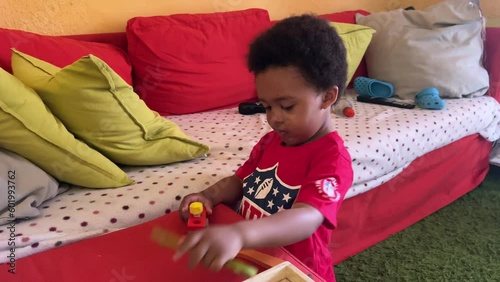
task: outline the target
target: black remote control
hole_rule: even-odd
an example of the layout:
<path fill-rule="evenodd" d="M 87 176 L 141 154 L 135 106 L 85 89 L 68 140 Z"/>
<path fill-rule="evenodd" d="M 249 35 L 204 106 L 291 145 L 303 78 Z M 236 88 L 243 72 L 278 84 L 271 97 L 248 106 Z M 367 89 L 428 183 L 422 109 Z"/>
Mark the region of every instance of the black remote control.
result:
<path fill-rule="evenodd" d="M 383 105 L 396 107 L 401 108 L 409 109 L 413 109 L 415 108 L 415 104 L 410 103 L 394 98 L 389 98 L 375 97 L 358 95 L 356 100 L 360 102 L 369 103 Z"/>
<path fill-rule="evenodd" d="M 263 105 L 261 103 L 243 102 L 244 103 L 240 103 L 238 109 L 240 114 L 246 115 L 250 115 L 258 113 L 265 113 L 265 109 Z"/>

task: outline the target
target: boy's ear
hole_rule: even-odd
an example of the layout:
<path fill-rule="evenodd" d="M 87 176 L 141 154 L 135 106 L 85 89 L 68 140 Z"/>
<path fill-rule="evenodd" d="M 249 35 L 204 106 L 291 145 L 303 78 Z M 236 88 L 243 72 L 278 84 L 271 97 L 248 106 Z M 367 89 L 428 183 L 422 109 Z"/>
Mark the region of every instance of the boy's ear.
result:
<path fill-rule="evenodd" d="M 330 89 L 326 90 L 323 94 L 323 97 L 322 108 L 327 109 L 325 108 L 329 108 L 337 101 L 338 95 L 339 90 L 337 86 L 335 86 Z"/>

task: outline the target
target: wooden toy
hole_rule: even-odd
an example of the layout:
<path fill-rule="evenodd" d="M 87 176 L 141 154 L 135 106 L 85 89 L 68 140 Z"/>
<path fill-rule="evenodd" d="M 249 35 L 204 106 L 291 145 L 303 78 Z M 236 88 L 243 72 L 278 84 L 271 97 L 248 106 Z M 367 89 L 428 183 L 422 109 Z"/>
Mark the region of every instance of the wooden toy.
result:
<path fill-rule="evenodd" d="M 160 245 L 167 248 L 175 250 L 177 246 L 180 236 L 164 229 L 159 226 L 154 227 L 150 236 L 152 240 L 156 242 Z M 257 268 L 242 261 L 243 260 L 234 259 L 227 262 L 224 266 L 230 269 L 234 272 L 248 277 L 254 277 L 258 272 L 258 268 Z"/>
<path fill-rule="evenodd" d="M 284 260 L 258 251 L 246 249 L 240 251 L 236 257 L 242 259 L 243 259 L 252 263 L 259 266 L 264 269 L 268 269 L 276 266 L 282 263 Z"/>
<path fill-rule="evenodd" d="M 157 226 L 153 228 L 150 236 L 151 240 L 155 241 L 157 243 L 162 246 L 173 250 L 177 249 L 178 243 L 180 239 L 180 235 L 175 234 L 171 232 L 169 232 L 160 227 Z"/>
<path fill-rule="evenodd" d="M 204 208 L 203 204 L 200 202 L 194 202 L 189 205 L 189 210 L 190 212 L 187 223 L 188 231 L 194 231 L 202 229 L 207 227 L 208 225 L 208 220 L 206 215 L 206 211 Z"/>
<path fill-rule="evenodd" d="M 314 282 L 314 281 L 289 262 L 285 261 L 278 265 L 262 272 L 257 275 L 247 279 L 243 282 L 305 282 Z"/>

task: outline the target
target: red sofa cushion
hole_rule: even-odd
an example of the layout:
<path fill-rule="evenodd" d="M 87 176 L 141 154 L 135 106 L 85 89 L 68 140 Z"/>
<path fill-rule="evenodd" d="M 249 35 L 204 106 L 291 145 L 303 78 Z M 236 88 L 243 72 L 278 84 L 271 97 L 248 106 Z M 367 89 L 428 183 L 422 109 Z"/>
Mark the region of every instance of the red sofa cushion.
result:
<path fill-rule="evenodd" d="M 370 13 L 364 10 L 350 10 L 352 11 L 347 11 L 335 13 L 318 15 L 320 17 L 326 19 L 332 22 L 341 22 L 345 23 L 356 24 L 356 14 L 369 15 Z M 363 58 L 355 72 L 352 79 L 348 86 L 349 87 L 353 87 L 354 79 L 359 76 L 367 77 L 368 73 L 365 58 Z"/>
<path fill-rule="evenodd" d="M 86 55 L 92 54 L 100 58 L 104 61 L 120 75 L 128 84 L 132 85 L 132 67 L 127 55 L 124 51 L 113 45 L 101 43 L 81 41 L 63 37 L 42 35 L 23 31 L 0 28 L 0 67 L 12 74 L 11 63 L 11 48 L 14 48 L 22 52 L 48 62 L 61 68 L 71 64 Z"/>
<path fill-rule="evenodd" d="M 127 40 L 125 32 L 114 32 L 112 33 L 107 33 L 87 34 L 67 35 L 63 36 L 63 37 L 81 41 L 85 41 L 103 43 L 110 44 L 116 46 L 125 52 L 127 52 Z"/>
<path fill-rule="evenodd" d="M 500 102 L 500 28 L 487 28 L 485 47 L 485 66 L 489 73 L 490 77 L 490 82 L 489 95 L 493 97 Z"/>
<path fill-rule="evenodd" d="M 370 14 L 370 13 L 364 10 L 352 10 L 348 11 L 345 11 L 336 13 L 324 14 L 318 16 L 333 22 L 341 22 L 345 23 L 356 24 L 356 19 L 355 15 L 359 13 L 360 14 L 365 15 L 365 16 Z"/>
<path fill-rule="evenodd" d="M 182 14 L 166 16 L 138 17 L 130 19 L 127 24 L 128 51 L 134 70 L 135 90 L 150 108 L 163 115 L 184 114 L 234 106 L 241 102 L 256 99 L 256 94 L 253 75 L 247 70 L 246 57 L 250 42 L 261 32 L 271 25 L 268 12 L 262 9 L 249 9 L 249 10 L 203 14 Z"/>

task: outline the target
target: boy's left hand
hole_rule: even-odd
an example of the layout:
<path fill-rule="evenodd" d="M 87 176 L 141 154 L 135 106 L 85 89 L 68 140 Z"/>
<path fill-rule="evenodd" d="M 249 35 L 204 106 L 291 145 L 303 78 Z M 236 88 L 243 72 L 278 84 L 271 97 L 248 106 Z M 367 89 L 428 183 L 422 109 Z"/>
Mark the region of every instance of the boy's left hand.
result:
<path fill-rule="evenodd" d="M 190 253 L 189 263 L 189 267 L 193 268 L 199 263 L 214 271 L 219 271 L 227 262 L 235 257 L 244 246 L 243 237 L 239 229 L 234 225 L 224 225 L 222 226 L 215 226 L 194 232 L 190 232 L 187 236 L 183 238 L 173 258 L 174 260 L 178 260 L 186 253 Z"/>

